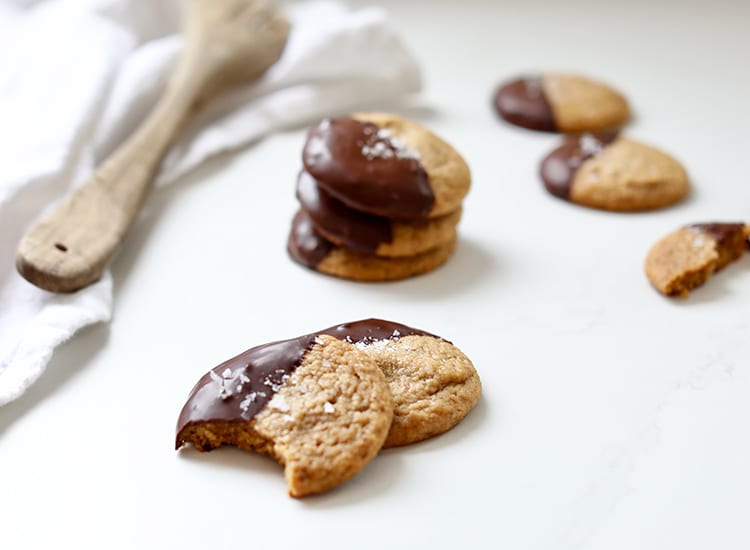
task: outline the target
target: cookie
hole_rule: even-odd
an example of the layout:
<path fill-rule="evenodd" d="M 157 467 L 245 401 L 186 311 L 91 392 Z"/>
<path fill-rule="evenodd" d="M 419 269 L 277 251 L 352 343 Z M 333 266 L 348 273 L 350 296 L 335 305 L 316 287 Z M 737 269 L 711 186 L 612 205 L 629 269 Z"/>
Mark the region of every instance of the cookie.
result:
<path fill-rule="evenodd" d="M 309 173 L 302 171 L 298 177 L 297 196 L 301 206 L 313 222 L 316 232 L 326 239 L 337 245 L 358 253 L 382 256 L 412 256 L 434 248 L 455 238 L 455 228 L 461 217 L 461 207 L 456 211 L 440 217 L 418 222 L 402 222 L 364 213 L 350 208 L 321 189 L 316 180 Z"/>
<path fill-rule="evenodd" d="M 377 216 L 410 221 L 439 217 L 457 210 L 470 187 L 470 172 L 463 158 L 449 145 L 422 126 L 397 116 L 386 114 L 357 114 L 350 117 L 326 119 L 310 131 L 303 152 L 304 169 L 313 176 L 325 191 L 351 208 Z"/>
<path fill-rule="evenodd" d="M 381 282 L 398 280 L 426 273 L 435 269 L 445 263 L 451 257 L 456 245 L 455 234 L 449 241 L 434 248 L 413 256 L 397 257 L 389 257 L 361 254 L 335 244 L 325 239 L 315 231 L 312 221 L 306 211 L 300 210 L 294 218 L 288 239 L 287 248 L 290 257 L 299 264 L 319 272 L 337 277 L 359 281 Z"/>
<path fill-rule="evenodd" d="M 624 96 L 607 85 L 579 75 L 556 73 L 546 73 L 541 75 L 533 75 L 512 80 L 500 86 L 494 97 L 494 104 L 497 111 L 502 118 L 515 125 L 534 130 L 566 133 L 593 132 L 620 127 L 630 120 L 630 109 Z"/>
<path fill-rule="evenodd" d="M 441 337 L 403 325 L 379 319 L 368 319 L 331 327 L 320 332 L 354 344 L 370 356 L 384 372 L 394 399 L 394 418 L 383 447 L 400 446 L 418 442 L 445 432 L 459 423 L 476 405 L 481 395 L 481 383 L 473 364 L 456 346 Z"/>
<path fill-rule="evenodd" d="M 221 364 L 202 377 L 191 393 L 181 412 L 177 426 L 176 449 L 189 443 L 202 452 L 224 445 L 232 445 L 269 455 L 283 465 L 290 496 L 298 497 L 323 492 L 356 475 L 376 456 L 387 436 L 393 416 L 393 400 L 383 373 L 372 358 L 352 345 L 327 335 L 308 335 L 299 338 L 277 342 L 253 348 Z"/>
<path fill-rule="evenodd" d="M 682 200 L 689 193 L 689 184 L 686 172 L 678 161 L 658 149 L 627 139 L 614 132 L 569 136 L 562 144 L 542 160 L 540 174 L 548 193 L 583 206 L 620 212 L 641 211 L 666 207 Z"/>
<path fill-rule="evenodd" d="M 690 290 L 704 284 L 709 277 L 740 257 L 747 246 L 750 235 L 750 227 L 740 223 L 702 223 L 687 226 L 667 235 L 655 244 L 648 253 L 645 263 L 645 272 L 650 282 L 658 291 L 667 296 L 676 296 L 687 297 Z"/>

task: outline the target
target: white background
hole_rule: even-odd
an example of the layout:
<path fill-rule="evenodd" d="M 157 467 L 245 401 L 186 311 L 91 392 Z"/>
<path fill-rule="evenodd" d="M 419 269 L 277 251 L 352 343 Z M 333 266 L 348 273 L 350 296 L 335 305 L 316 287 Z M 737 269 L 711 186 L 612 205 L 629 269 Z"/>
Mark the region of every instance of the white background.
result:
<path fill-rule="evenodd" d="M 88 329 L 58 351 L 42 379 L 22 398 L 0 409 L 0 547 L 5 548 L 342 548 L 425 547 L 633 549 L 750 548 L 750 258 L 741 259 L 684 301 L 667 301 L 649 287 L 641 266 L 652 242 L 686 222 L 750 220 L 750 70 L 750 4 L 746 2 L 614 2 L 540 0 L 531 2 L 384 2 L 424 71 L 425 91 L 400 112 L 425 124 L 457 147 L 471 166 L 475 183 L 466 201 L 459 248 L 449 264 L 432 274 L 396 284 L 357 284 L 321 276 L 290 262 L 285 251 L 304 130 L 276 135 L 232 157 L 219 160 L 150 197 L 145 213 L 114 265 L 115 317 L 111 325 Z M 206 454 L 173 450 L 175 420 L 191 387 L 206 370 L 249 346 L 372 315 L 441 334 L 459 345 L 473 360 L 485 385 L 481 403 L 457 429 L 423 444 L 384 452 L 356 479 L 325 495 L 301 500 L 288 498 L 281 468 L 268 459 L 228 448 Z M 661 147 L 684 162 L 695 187 L 691 198 L 679 206 L 648 214 L 615 214 L 582 209 L 547 195 L 537 177 L 538 160 L 558 142 L 555 136 L 520 130 L 499 122 L 490 107 L 491 92 L 502 79 L 541 69 L 578 70 L 612 83 L 630 98 L 636 117 L 627 131 L 631 137 Z"/>

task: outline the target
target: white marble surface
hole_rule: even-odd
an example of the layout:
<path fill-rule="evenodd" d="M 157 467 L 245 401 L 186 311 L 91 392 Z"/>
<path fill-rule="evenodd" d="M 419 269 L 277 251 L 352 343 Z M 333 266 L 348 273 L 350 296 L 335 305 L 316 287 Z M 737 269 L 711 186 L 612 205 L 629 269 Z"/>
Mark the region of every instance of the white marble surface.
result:
<path fill-rule="evenodd" d="M 61 349 L 42 378 L 22 399 L 0 409 L 0 535 L 3 548 L 304 548 L 458 547 L 533 549 L 750 548 L 750 316 L 750 257 L 743 258 L 686 301 L 667 301 L 651 290 L 642 273 L 642 259 L 653 241 L 679 225 L 695 221 L 750 220 L 749 6 L 748 2 L 606 2 L 528 2 L 386 2 L 424 69 L 426 90 L 403 112 L 438 131 L 464 154 L 473 170 L 474 186 L 466 202 L 461 245 L 449 265 L 427 276 L 386 286 L 353 284 L 308 273 L 288 260 L 284 248 L 304 131 L 287 132 L 198 171 L 173 188 L 155 193 L 114 268 L 116 300 L 113 324 L 87 330 Z M 327 495 L 300 501 L 287 498 L 281 470 L 269 460 L 228 448 L 205 455 L 173 451 L 174 422 L 189 389 L 207 369 L 245 347 L 366 316 L 381 316 L 442 334 L 461 346 L 474 361 L 485 385 L 482 403 L 451 433 L 419 445 L 384 452 L 358 478 Z M 581 209 L 547 196 L 536 177 L 538 161 L 557 139 L 501 125 L 488 105 L 492 90 L 501 79 L 536 68 L 579 70 L 612 82 L 629 96 L 637 115 L 629 135 L 666 149 L 685 162 L 696 190 L 685 204 L 656 213 L 623 215 Z"/>

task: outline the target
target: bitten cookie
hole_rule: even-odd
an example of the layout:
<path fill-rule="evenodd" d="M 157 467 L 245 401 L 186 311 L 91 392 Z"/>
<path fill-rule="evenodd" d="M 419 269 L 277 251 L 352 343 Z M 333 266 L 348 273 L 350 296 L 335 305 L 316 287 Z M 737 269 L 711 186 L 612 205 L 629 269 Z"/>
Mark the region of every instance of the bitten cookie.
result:
<path fill-rule="evenodd" d="M 326 335 L 308 335 L 296 339 L 281 341 L 253 348 L 221 364 L 202 377 L 191 393 L 181 412 L 177 426 L 176 448 L 190 443 L 202 452 L 227 444 L 269 455 L 285 467 L 285 475 L 290 495 L 296 497 L 323 492 L 356 475 L 376 456 L 388 433 L 393 415 L 393 400 L 383 373 L 368 354 L 347 343 Z"/>
<path fill-rule="evenodd" d="M 424 252 L 453 240 L 456 234 L 455 228 L 461 217 L 461 207 L 455 211 L 440 217 L 416 222 L 399 221 L 368 214 L 352 209 L 323 191 L 311 175 L 304 171 L 299 174 L 297 189 L 297 197 L 303 209 L 310 217 L 317 232 L 328 241 L 357 253 L 389 257 L 412 256 Z"/>
<path fill-rule="evenodd" d="M 320 331 L 355 345 L 367 353 L 383 371 L 394 399 L 394 418 L 384 448 L 411 444 L 445 432 L 457 425 L 476 405 L 481 395 L 481 383 L 472 362 L 453 344 L 435 335 L 403 325 L 379 319 L 367 319 L 361 321 L 346 323 Z"/>
<path fill-rule="evenodd" d="M 442 216 L 457 210 L 470 187 L 470 172 L 463 158 L 448 144 L 420 125 L 394 115 L 374 113 L 363 113 L 347 117 L 326 119 L 310 131 L 303 152 L 303 166 L 328 193 L 352 208 L 374 215 L 402 220 L 421 220 Z"/>
<path fill-rule="evenodd" d="M 627 101 L 619 92 L 604 84 L 579 75 L 556 73 L 546 73 L 541 75 L 532 75 L 510 81 L 501 85 L 494 97 L 495 108 L 501 117 L 512 124 L 534 130 L 568 133 L 599 131 L 622 126 L 630 119 L 630 111 Z"/>
<path fill-rule="evenodd" d="M 430 272 L 443 264 L 451 257 L 456 245 L 455 233 L 450 240 L 436 247 L 412 256 L 390 257 L 361 254 L 330 242 L 317 233 L 312 221 L 306 211 L 300 210 L 293 220 L 287 246 L 288 253 L 299 264 L 325 274 L 357 281 L 382 282 L 398 280 Z"/>
<path fill-rule="evenodd" d="M 542 180 L 549 193 L 580 205 L 607 210 L 624 212 L 649 210 L 669 206 L 683 199 L 690 192 L 687 174 L 681 164 L 669 155 L 655 148 L 632 141 L 613 132 L 568 137 L 560 146 L 543 159 L 540 171 Z"/>
<path fill-rule="evenodd" d="M 649 280 L 658 291 L 667 296 L 676 296 L 687 297 L 690 290 L 705 283 L 710 276 L 741 256 L 748 244 L 747 240 L 750 235 L 750 227 L 740 223 L 702 223 L 687 226 L 667 235 L 655 244 L 648 253 L 645 263 L 645 271 Z"/>

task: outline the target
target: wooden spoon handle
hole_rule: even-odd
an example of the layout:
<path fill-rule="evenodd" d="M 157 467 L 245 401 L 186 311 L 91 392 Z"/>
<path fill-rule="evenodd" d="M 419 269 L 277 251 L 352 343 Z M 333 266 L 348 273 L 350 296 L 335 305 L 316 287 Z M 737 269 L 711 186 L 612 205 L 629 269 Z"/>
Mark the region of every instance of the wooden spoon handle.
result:
<path fill-rule="evenodd" d="M 70 194 L 28 231 L 19 245 L 16 261 L 18 272 L 30 282 L 43 289 L 55 292 L 71 292 L 84 287 L 99 279 L 115 254 L 134 220 L 162 160 L 191 111 L 206 76 L 187 54 L 181 60 L 161 100 L 132 136 L 104 161 L 89 180 Z"/>

